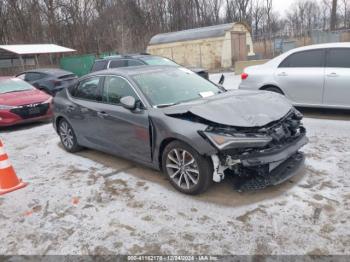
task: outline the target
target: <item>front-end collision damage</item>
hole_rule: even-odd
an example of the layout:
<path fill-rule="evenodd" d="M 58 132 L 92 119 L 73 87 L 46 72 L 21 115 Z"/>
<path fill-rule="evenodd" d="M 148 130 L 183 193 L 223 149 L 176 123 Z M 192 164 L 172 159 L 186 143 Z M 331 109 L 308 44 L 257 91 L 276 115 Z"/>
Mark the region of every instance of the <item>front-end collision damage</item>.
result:
<path fill-rule="evenodd" d="M 234 175 L 235 178 L 240 178 L 236 184 L 237 190 L 247 190 L 264 188 L 270 185 L 276 185 L 286 180 L 295 175 L 304 162 L 304 155 L 298 151 L 308 142 L 305 129 L 301 122 L 302 116 L 297 110 L 292 109 L 285 117 L 266 126 L 257 128 L 241 128 L 216 125 L 210 125 L 204 132 L 200 132 L 202 136 L 215 146 L 219 153 L 211 156 L 214 169 L 213 179 L 216 183 L 222 181 L 226 175 Z"/>

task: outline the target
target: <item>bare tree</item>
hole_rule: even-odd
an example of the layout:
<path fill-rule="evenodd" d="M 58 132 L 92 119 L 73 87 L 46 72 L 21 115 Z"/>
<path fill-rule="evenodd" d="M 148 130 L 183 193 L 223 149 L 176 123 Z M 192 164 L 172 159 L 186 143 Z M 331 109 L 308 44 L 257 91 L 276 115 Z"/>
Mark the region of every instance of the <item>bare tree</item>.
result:
<path fill-rule="evenodd" d="M 261 33 L 260 26 L 262 19 L 263 21 L 264 15 L 264 9 L 261 3 L 261 0 L 254 0 L 251 11 L 252 15 L 252 22 L 254 26 L 253 27 L 253 32 L 256 37 Z"/>
<path fill-rule="evenodd" d="M 338 4 L 337 0 L 332 0 L 332 10 L 331 15 L 330 30 L 334 31 L 336 29 L 337 23 L 337 4 Z"/>
<path fill-rule="evenodd" d="M 350 28 L 349 0 L 341 0 L 336 3 L 329 0 L 323 0 L 319 3 L 312 0 L 298 0 L 290 7 L 285 19 L 281 19 L 278 13 L 274 12 L 273 0 L 112 0 L 0 0 L 0 43 L 41 43 L 52 42 L 73 47 L 83 53 L 100 53 L 106 51 L 131 52 L 142 51 L 147 45 L 151 37 L 158 33 L 167 32 L 237 21 L 243 22 L 250 26 L 256 39 L 270 40 L 275 36 L 294 36 L 298 37 L 310 35 L 311 31 L 316 28 L 327 30 L 331 27 L 331 14 L 335 12 L 338 16 L 335 22 L 333 20 L 332 28 Z M 332 2 L 338 9 L 334 8 L 332 13 Z"/>

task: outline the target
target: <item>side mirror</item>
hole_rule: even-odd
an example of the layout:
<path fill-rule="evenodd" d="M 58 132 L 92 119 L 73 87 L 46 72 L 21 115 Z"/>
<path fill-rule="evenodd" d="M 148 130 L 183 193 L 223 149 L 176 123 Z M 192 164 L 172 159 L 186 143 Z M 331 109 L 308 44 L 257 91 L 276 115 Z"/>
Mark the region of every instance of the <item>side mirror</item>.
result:
<path fill-rule="evenodd" d="M 135 110 L 136 108 L 136 101 L 134 97 L 130 96 L 127 96 L 120 99 L 120 101 L 121 105 L 125 108 L 129 110 Z"/>
<path fill-rule="evenodd" d="M 225 77 L 222 73 L 220 80 L 219 81 L 219 85 L 223 85 L 225 81 Z"/>

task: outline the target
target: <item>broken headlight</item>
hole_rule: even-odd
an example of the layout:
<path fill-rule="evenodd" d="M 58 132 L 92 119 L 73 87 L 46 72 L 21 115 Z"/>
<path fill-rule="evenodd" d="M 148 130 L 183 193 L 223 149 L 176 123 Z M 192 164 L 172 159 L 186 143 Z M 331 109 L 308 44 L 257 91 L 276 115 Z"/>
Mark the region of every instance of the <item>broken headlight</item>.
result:
<path fill-rule="evenodd" d="M 208 132 L 204 132 L 205 136 L 220 150 L 226 149 L 243 148 L 253 148 L 258 147 L 256 148 L 264 147 L 269 144 L 272 140 L 272 138 L 268 136 L 255 134 L 254 135 L 242 134 L 238 133 L 233 135 L 219 134 Z"/>

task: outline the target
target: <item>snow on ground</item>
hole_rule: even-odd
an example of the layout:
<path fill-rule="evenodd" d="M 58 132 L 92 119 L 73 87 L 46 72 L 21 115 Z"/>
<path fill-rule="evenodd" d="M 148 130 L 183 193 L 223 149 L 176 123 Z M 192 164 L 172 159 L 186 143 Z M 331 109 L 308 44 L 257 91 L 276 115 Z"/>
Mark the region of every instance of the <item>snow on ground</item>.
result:
<path fill-rule="evenodd" d="M 227 72 L 223 73 L 211 74 L 210 77 L 209 77 L 212 82 L 217 83 L 218 83 L 222 75 L 226 76 L 225 77 L 225 81 L 223 85 L 227 90 L 236 89 L 237 89 L 239 85 L 241 82 L 241 76 L 239 75 L 235 75 L 234 72 Z"/>
<path fill-rule="evenodd" d="M 350 168 L 350 116 L 344 121 L 308 118 L 304 121 L 311 142 L 303 149 L 307 155 L 306 168 L 296 177 L 282 185 L 257 192 L 241 193 L 233 191 L 229 182 L 214 185 L 206 194 L 194 197 L 184 195 L 174 190 L 160 173 L 119 158 L 89 150 L 73 155 L 64 151 L 51 124 L 34 125 L 4 130 L 0 134 L 2 140 L 19 177 L 31 184 L 27 188 L 0 197 L 0 254 L 8 255 L 61 254 L 238 254 L 350 254 L 350 180 L 348 176 Z"/>

